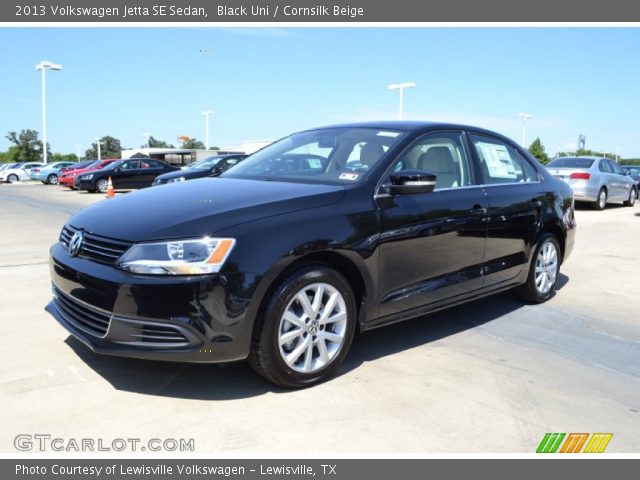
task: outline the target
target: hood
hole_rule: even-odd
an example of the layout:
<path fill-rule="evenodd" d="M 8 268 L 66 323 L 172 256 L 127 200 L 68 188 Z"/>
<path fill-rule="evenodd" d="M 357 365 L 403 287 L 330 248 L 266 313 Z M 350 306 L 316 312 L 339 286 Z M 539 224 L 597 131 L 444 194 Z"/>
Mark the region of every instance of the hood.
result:
<path fill-rule="evenodd" d="M 340 200 L 346 187 L 338 186 L 223 178 L 204 178 L 186 182 L 180 182 L 143 190 L 104 200 L 80 211 L 69 220 L 70 225 L 98 235 L 135 242 L 166 239 L 195 237 L 215 234 L 233 226 L 276 215 L 332 204 Z"/>
<path fill-rule="evenodd" d="M 204 178 L 212 174 L 211 173 L 212 169 L 186 169 L 182 170 L 173 171 L 159 175 L 156 179 L 160 179 L 164 181 L 167 181 L 171 179 L 182 177 L 186 179 Z"/>

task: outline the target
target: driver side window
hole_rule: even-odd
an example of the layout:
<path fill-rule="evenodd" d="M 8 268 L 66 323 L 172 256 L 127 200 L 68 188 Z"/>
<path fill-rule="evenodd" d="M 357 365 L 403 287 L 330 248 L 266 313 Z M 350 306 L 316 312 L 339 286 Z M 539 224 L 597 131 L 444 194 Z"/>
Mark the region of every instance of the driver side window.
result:
<path fill-rule="evenodd" d="M 435 190 L 454 188 L 473 184 L 469 159 L 462 136 L 462 132 L 437 132 L 425 136 L 417 140 L 396 162 L 392 167 L 391 172 L 397 172 L 401 170 L 424 170 L 436 175 L 436 185 Z"/>

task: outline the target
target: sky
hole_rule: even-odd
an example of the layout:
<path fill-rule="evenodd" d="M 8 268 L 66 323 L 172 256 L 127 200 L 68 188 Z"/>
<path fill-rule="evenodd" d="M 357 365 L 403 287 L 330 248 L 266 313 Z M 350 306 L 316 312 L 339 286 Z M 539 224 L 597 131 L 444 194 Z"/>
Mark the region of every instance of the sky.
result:
<path fill-rule="evenodd" d="M 53 152 L 75 153 L 79 144 L 83 153 L 95 137 L 109 135 L 120 139 L 123 147 L 139 147 L 145 143 L 145 132 L 176 145 L 179 134 L 204 141 L 205 121 L 200 111 L 214 110 L 210 123 L 210 145 L 236 147 L 247 141 L 274 140 L 303 129 L 351 121 L 397 119 L 399 92 L 387 90 L 388 83 L 415 82 L 417 87 L 405 91 L 404 118 L 471 124 L 499 132 L 520 142 L 523 130 L 519 112 L 532 114 L 526 129 L 527 144 L 539 136 L 549 153 L 576 148 L 579 134 L 586 134 L 586 148 L 614 153 L 618 149 L 622 158 L 640 157 L 640 28 L 426 28 L 325 28 L 211 28 L 24 28 L 0 27 L 0 151 L 8 148 L 7 132 L 30 128 L 41 132 L 41 78 L 34 65 L 46 59 L 63 65 L 63 71 L 47 71 L 47 136 Z"/>

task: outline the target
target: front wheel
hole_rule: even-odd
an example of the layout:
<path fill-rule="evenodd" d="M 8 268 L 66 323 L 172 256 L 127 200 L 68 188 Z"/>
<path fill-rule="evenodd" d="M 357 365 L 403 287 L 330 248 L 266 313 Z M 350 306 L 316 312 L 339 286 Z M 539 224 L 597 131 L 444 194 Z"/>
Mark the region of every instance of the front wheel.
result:
<path fill-rule="evenodd" d="M 101 193 L 106 193 L 108 188 L 108 180 L 104 178 L 100 178 L 96 183 L 96 190 Z"/>
<path fill-rule="evenodd" d="M 13 174 L 12 174 L 8 176 L 7 180 L 8 182 L 14 184 L 12 183 L 16 183 L 19 181 L 19 177 L 17 175 Z"/>
<path fill-rule="evenodd" d="M 516 292 L 524 301 L 535 303 L 542 303 L 549 299 L 553 294 L 558 278 L 560 262 L 560 251 L 559 244 L 555 236 L 549 233 L 542 235 L 537 244 L 531 264 L 526 283 L 519 287 Z"/>
<path fill-rule="evenodd" d="M 637 197 L 636 187 L 632 187 L 630 193 L 628 200 L 624 202 L 624 205 L 630 207 L 634 205 Z"/>
<path fill-rule="evenodd" d="M 356 325 L 356 304 L 352 289 L 347 280 L 338 272 L 324 265 L 313 265 L 295 271 L 279 285 L 268 300 L 267 306 L 256 319 L 249 362 L 256 372 L 271 382 L 284 387 L 306 387 L 321 382 L 334 373 L 347 354 L 354 336 Z"/>

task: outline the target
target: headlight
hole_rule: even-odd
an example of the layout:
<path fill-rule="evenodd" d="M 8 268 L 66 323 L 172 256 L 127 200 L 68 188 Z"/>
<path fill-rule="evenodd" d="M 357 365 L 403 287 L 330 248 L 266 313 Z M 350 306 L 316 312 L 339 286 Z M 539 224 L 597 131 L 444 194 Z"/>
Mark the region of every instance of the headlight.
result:
<path fill-rule="evenodd" d="M 93 174 L 89 174 L 87 175 L 83 175 L 80 177 L 78 177 L 82 180 L 90 180 L 92 179 L 94 175 Z"/>
<path fill-rule="evenodd" d="M 167 184 L 168 183 L 179 182 L 187 180 L 184 178 L 186 177 L 179 177 L 168 180 Z"/>
<path fill-rule="evenodd" d="M 204 238 L 151 243 L 142 243 L 132 246 L 121 258 L 119 262 L 120 268 L 134 273 L 160 275 L 195 275 L 215 273 L 221 269 L 236 243 L 234 238 L 212 238 L 206 237 Z"/>

